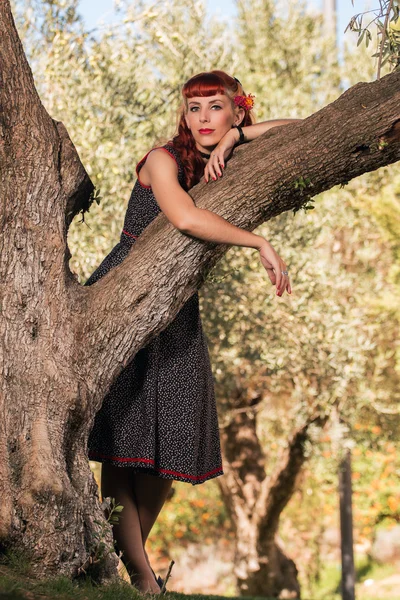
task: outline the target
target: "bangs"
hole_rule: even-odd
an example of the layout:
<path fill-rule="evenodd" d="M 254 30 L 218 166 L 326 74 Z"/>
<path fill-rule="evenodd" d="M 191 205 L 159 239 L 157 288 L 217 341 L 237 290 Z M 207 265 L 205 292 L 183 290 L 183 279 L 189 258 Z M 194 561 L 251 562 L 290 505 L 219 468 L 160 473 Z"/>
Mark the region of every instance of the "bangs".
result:
<path fill-rule="evenodd" d="M 183 96 L 187 98 L 212 96 L 218 94 L 226 94 L 226 91 L 223 80 L 214 73 L 201 73 L 187 81 L 182 90 Z"/>

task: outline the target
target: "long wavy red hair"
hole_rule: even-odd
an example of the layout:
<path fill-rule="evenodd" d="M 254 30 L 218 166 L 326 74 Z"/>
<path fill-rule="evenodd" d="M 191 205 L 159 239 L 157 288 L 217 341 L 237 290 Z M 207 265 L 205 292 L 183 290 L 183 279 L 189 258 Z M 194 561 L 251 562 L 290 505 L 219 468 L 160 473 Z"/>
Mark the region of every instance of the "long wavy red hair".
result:
<path fill-rule="evenodd" d="M 240 82 L 223 71 L 219 70 L 211 70 L 213 71 L 199 73 L 191 78 L 183 85 L 182 90 L 183 101 L 178 113 L 178 121 L 177 132 L 169 142 L 178 150 L 185 169 L 186 186 L 188 190 L 199 182 L 204 172 L 204 168 L 205 164 L 196 146 L 194 138 L 186 123 L 185 114 L 188 109 L 188 99 L 195 97 L 203 97 L 212 96 L 218 94 L 225 94 L 230 98 L 234 109 L 236 108 L 233 98 L 238 95 L 246 95 Z M 253 124 L 255 120 L 251 110 L 246 110 L 245 114 L 240 125 L 247 126 Z"/>

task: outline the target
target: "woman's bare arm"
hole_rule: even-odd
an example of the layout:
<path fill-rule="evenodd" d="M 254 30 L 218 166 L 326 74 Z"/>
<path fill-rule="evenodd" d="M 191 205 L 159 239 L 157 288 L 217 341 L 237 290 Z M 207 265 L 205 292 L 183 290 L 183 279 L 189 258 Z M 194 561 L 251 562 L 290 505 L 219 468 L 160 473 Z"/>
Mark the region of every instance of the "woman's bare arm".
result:
<path fill-rule="evenodd" d="M 196 207 L 191 196 L 179 185 L 177 165 L 173 158 L 161 149 L 156 149 L 150 152 L 146 160 L 147 172 L 150 178 L 150 184 L 156 200 L 161 209 L 171 223 L 184 234 L 189 235 L 210 242 L 256 248 L 260 253 L 260 259 L 267 273 L 272 284 L 276 286 L 276 293 L 279 297 L 286 291 L 291 294 L 291 288 L 286 265 L 269 242 L 262 237 L 235 226 L 214 212 Z"/>
<path fill-rule="evenodd" d="M 246 141 L 251 141 L 255 139 L 264 133 L 271 128 L 288 124 L 302 121 L 302 119 L 279 119 L 269 120 L 242 127 L 242 130 Z M 234 132 L 236 136 L 236 141 L 239 142 L 239 132 L 235 127 Z"/>
<path fill-rule="evenodd" d="M 170 222 L 183 233 L 211 242 L 249 247 L 259 249 L 266 240 L 262 237 L 235 226 L 214 212 L 196 207 L 190 195 L 180 186 L 177 176 L 177 167 L 174 159 L 162 150 L 155 150 L 151 152 L 146 160 L 147 172 L 150 177 L 152 190 L 159 206 Z"/>

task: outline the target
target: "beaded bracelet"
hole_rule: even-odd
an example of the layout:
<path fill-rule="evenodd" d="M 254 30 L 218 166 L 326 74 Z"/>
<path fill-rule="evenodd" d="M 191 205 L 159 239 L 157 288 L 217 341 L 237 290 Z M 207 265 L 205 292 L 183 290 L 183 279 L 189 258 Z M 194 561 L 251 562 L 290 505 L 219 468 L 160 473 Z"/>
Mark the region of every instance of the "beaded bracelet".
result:
<path fill-rule="evenodd" d="M 245 137 L 242 129 L 241 126 L 237 125 L 234 125 L 234 129 L 235 127 L 239 132 L 239 136 L 240 136 L 239 140 L 236 144 L 236 145 L 240 145 L 244 143 L 245 143 Z"/>

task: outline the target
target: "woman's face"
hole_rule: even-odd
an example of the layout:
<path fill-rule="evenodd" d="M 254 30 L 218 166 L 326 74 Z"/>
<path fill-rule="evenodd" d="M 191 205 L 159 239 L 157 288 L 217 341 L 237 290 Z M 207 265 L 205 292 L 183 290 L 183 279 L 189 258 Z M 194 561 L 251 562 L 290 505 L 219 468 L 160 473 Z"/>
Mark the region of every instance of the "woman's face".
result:
<path fill-rule="evenodd" d="M 243 108 L 237 108 L 234 112 L 230 98 L 224 94 L 216 94 L 216 95 L 205 97 L 195 97 L 187 99 L 188 105 L 188 110 L 185 116 L 186 122 L 195 140 L 197 148 L 201 151 L 211 151 L 219 142 L 224 135 L 231 129 L 233 125 L 239 125 L 243 118 L 245 112 Z"/>

